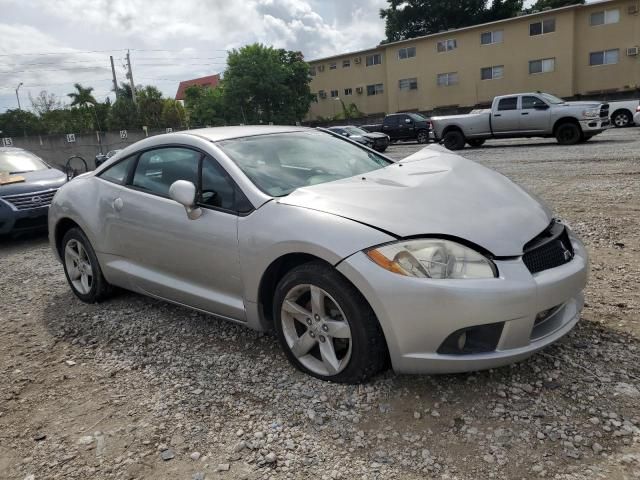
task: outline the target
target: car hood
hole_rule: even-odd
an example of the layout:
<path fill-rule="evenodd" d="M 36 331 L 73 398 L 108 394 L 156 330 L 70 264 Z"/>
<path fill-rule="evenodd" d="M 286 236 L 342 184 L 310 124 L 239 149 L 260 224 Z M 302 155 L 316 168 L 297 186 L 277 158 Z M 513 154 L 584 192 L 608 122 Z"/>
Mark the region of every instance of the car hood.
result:
<path fill-rule="evenodd" d="M 59 188 L 68 181 L 66 174 L 54 168 L 42 170 L 17 174 L 11 176 L 20 176 L 25 178 L 24 182 L 2 185 L 0 185 L 0 196 L 11 195 Z"/>
<path fill-rule="evenodd" d="M 551 212 L 543 203 L 499 173 L 451 153 L 438 146 L 430 146 L 392 166 L 360 176 L 298 189 L 286 197 L 278 199 L 280 203 L 318 210 L 354 220 L 388 232 L 398 237 L 428 236 L 452 236 L 471 242 L 498 256 L 517 256 L 522 254 L 524 245 L 546 228 L 552 220 Z"/>

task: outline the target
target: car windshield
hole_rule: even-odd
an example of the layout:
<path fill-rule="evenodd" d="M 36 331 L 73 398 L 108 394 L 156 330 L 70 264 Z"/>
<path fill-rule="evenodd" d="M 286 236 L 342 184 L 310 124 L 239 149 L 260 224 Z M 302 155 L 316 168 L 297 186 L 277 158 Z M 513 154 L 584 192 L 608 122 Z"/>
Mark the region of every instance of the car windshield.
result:
<path fill-rule="evenodd" d="M 218 144 L 227 155 L 234 161 L 253 183 L 264 192 L 275 197 L 285 196 L 299 188 L 338 180 L 363 174 L 386 167 L 393 162 L 380 155 L 375 154 L 339 138 L 320 131 L 311 131 L 253 136 L 223 141 Z"/>
<path fill-rule="evenodd" d="M 541 93 L 540 96 L 541 96 L 548 102 L 552 104 L 560 104 L 567 103 L 563 100 L 553 95 L 545 93 Z"/>
<path fill-rule="evenodd" d="M 415 121 L 426 121 L 427 119 L 427 118 L 419 114 L 415 113 L 409 113 L 411 114 L 407 114 Z"/>
<path fill-rule="evenodd" d="M 0 173 L 11 174 L 15 174 L 47 169 L 48 167 L 39 157 L 29 152 L 22 150 L 11 150 L 7 151 L 0 151 Z"/>
<path fill-rule="evenodd" d="M 345 129 L 349 134 L 354 135 L 366 135 L 368 132 L 360 128 L 352 126 L 347 126 L 349 127 L 344 127 L 344 131 Z"/>

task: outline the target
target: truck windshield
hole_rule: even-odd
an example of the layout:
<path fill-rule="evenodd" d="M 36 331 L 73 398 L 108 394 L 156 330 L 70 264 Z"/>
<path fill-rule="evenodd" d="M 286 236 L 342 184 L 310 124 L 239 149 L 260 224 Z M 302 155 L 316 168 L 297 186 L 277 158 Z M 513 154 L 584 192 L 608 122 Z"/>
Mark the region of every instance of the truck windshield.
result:
<path fill-rule="evenodd" d="M 13 174 L 24 173 L 39 170 L 44 170 L 48 168 L 46 164 L 37 156 L 29 152 L 18 149 L 15 150 L 11 149 L 10 150 L 0 151 L 0 173 Z"/>
<path fill-rule="evenodd" d="M 542 96 L 548 103 L 555 104 L 560 104 L 567 103 L 563 100 L 553 95 L 545 93 L 541 93 L 540 96 Z"/>

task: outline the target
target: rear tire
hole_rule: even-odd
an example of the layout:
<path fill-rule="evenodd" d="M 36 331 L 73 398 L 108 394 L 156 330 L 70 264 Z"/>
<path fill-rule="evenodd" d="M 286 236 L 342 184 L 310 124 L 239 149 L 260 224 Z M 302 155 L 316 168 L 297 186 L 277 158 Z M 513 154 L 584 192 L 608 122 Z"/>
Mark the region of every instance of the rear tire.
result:
<path fill-rule="evenodd" d="M 96 303 L 108 298 L 112 292 L 112 288 L 105 279 L 94 251 L 88 239 L 82 230 L 78 228 L 72 228 L 64 235 L 60 254 L 62 261 L 66 278 L 74 294 L 82 301 L 86 303 Z"/>
<path fill-rule="evenodd" d="M 467 141 L 467 143 L 473 148 L 479 148 L 483 146 L 485 142 L 485 140 L 483 139 L 472 139 Z"/>
<path fill-rule="evenodd" d="M 465 144 L 466 140 L 462 132 L 458 130 L 451 130 L 444 135 L 443 141 L 444 145 L 447 149 L 455 151 L 464 149 Z"/>
<path fill-rule="evenodd" d="M 620 110 L 615 112 L 611 117 L 612 124 L 617 128 L 625 128 L 633 125 L 633 118 L 631 113 L 625 110 Z"/>
<path fill-rule="evenodd" d="M 417 140 L 419 144 L 424 144 L 428 143 L 429 139 L 429 135 L 428 132 L 424 131 L 419 131 L 417 135 Z"/>
<path fill-rule="evenodd" d="M 340 383 L 356 384 L 365 381 L 385 368 L 388 363 L 388 353 L 383 333 L 374 312 L 359 291 L 331 266 L 320 262 L 312 262 L 294 268 L 285 275 L 276 287 L 273 313 L 276 333 L 280 344 L 289 361 L 300 370 L 319 379 Z"/>
<path fill-rule="evenodd" d="M 556 138 L 558 143 L 562 145 L 574 145 L 580 143 L 583 135 L 581 129 L 578 124 L 572 123 L 563 123 L 557 127 L 556 134 Z"/>

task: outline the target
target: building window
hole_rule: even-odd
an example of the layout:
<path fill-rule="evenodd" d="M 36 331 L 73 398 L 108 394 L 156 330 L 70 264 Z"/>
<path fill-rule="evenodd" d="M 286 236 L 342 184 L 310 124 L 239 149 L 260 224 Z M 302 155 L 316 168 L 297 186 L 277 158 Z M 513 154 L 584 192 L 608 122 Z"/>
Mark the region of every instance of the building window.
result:
<path fill-rule="evenodd" d="M 315 66 L 311 66 L 310 69 L 310 75 L 312 76 L 316 76 L 316 68 Z"/>
<path fill-rule="evenodd" d="M 407 79 L 403 79 L 399 80 L 399 89 L 402 90 L 417 90 L 418 86 L 417 82 L 417 78 L 409 78 Z"/>
<path fill-rule="evenodd" d="M 323 90 L 319 90 L 318 93 L 318 97 L 321 99 L 326 99 L 327 97 L 327 95 L 325 91 Z"/>
<path fill-rule="evenodd" d="M 409 58 L 412 58 L 416 56 L 416 47 L 403 47 L 405 48 L 400 48 L 398 51 L 398 58 L 401 60 Z"/>
<path fill-rule="evenodd" d="M 494 44 L 503 42 L 503 30 L 496 30 L 498 31 L 487 32 L 481 33 L 481 44 L 484 45 Z"/>
<path fill-rule="evenodd" d="M 438 41 L 437 46 L 437 51 L 440 53 L 451 51 L 457 48 L 457 40 L 455 39 L 450 39 L 446 40 Z"/>
<path fill-rule="evenodd" d="M 592 13 L 590 17 L 590 26 L 598 26 L 600 25 L 618 23 L 620 20 L 620 13 L 619 9 L 611 9 L 613 10 L 608 10 L 596 12 Z"/>
<path fill-rule="evenodd" d="M 329 69 L 331 70 L 335 70 L 337 67 L 337 63 L 335 62 L 329 64 Z"/>
<path fill-rule="evenodd" d="M 380 95 L 384 93 L 384 91 L 383 84 L 376 84 L 372 85 L 368 85 L 367 88 L 367 95 L 369 96 L 376 95 Z"/>
<path fill-rule="evenodd" d="M 337 98 L 339 94 L 338 90 L 331 90 L 330 94 L 331 96 L 331 98 Z"/>
<path fill-rule="evenodd" d="M 544 59 L 534 60 L 529 62 L 529 74 L 534 74 L 547 73 L 555 71 L 555 58 Z"/>
<path fill-rule="evenodd" d="M 437 86 L 450 86 L 458 84 L 458 72 L 451 72 L 449 73 L 443 73 L 437 75 Z"/>
<path fill-rule="evenodd" d="M 380 54 L 373 54 L 371 55 L 367 55 L 366 58 L 366 66 L 369 66 L 378 65 L 382 63 L 382 55 Z"/>
<path fill-rule="evenodd" d="M 343 60 L 342 65 L 343 68 L 350 68 L 351 64 L 351 63 L 350 59 L 345 59 L 347 60 Z"/>
<path fill-rule="evenodd" d="M 344 91 L 344 95 L 347 96 L 353 95 L 352 94 L 352 88 L 345 88 Z"/>
<path fill-rule="evenodd" d="M 619 61 L 619 49 L 612 49 L 608 50 L 595 52 L 590 52 L 590 65 L 593 66 L 604 65 L 617 64 Z"/>
<path fill-rule="evenodd" d="M 488 80 L 499 79 L 503 78 L 504 74 L 504 65 L 496 66 L 481 68 L 481 80 Z"/>
<path fill-rule="evenodd" d="M 530 36 L 534 36 L 546 34 L 551 33 L 556 31 L 556 25 L 555 18 L 550 18 L 552 19 L 547 19 L 542 21 L 530 24 Z"/>

